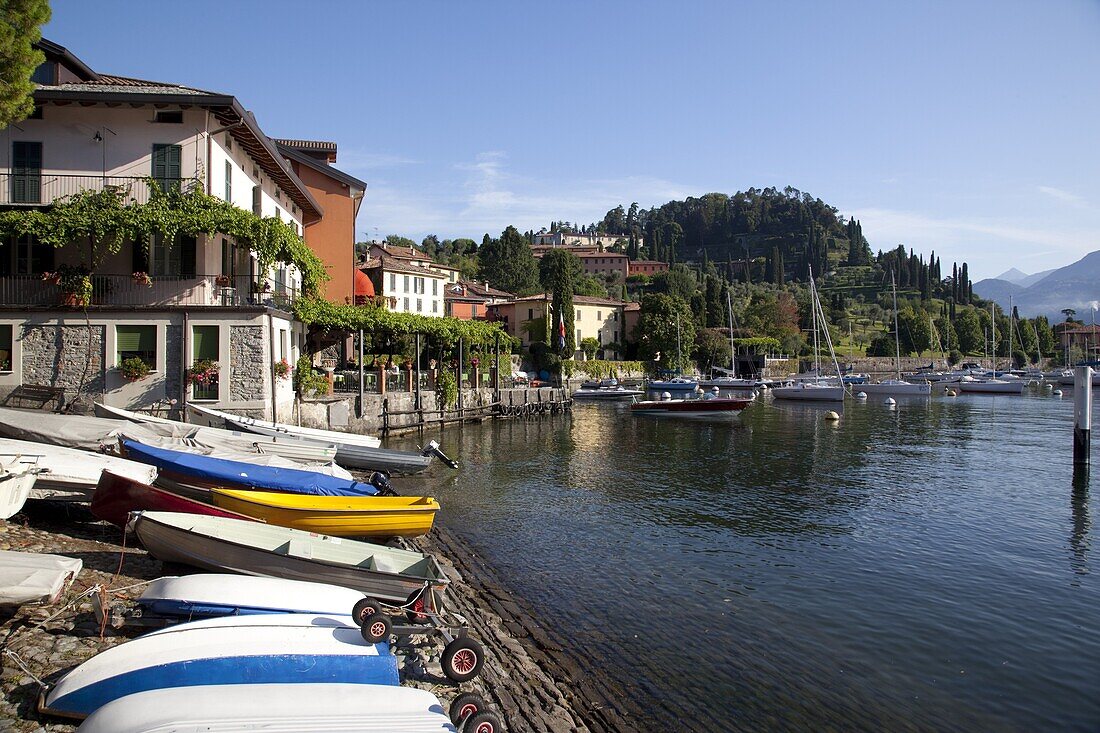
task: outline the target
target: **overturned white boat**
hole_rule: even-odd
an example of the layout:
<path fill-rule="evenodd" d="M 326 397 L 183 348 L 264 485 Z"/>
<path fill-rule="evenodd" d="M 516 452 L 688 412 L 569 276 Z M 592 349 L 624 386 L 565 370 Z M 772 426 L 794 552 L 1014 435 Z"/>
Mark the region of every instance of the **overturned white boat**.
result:
<path fill-rule="evenodd" d="M 27 463 L 23 457 L 19 455 L 0 456 L 0 519 L 7 519 L 19 512 L 23 507 L 37 478 L 38 470 L 36 464 Z"/>
<path fill-rule="evenodd" d="M 9 551 L 0 551 L 0 606 L 18 606 L 32 603 L 47 604 L 54 603 L 82 570 L 82 560 L 51 554 Z"/>
<path fill-rule="evenodd" d="M 334 733 L 455 733 L 455 729 L 437 698 L 430 692 L 414 688 L 340 683 L 322 684 L 238 684 L 230 686 L 213 684 L 183 688 L 167 688 L 130 694 L 106 704 L 91 715 L 80 727 L 80 733 L 242 733 L 246 731 L 304 731 Z"/>
<path fill-rule="evenodd" d="M 397 660 L 385 644 L 368 643 L 350 616 L 299 614 L 274 614 L 221 617 L 186 623 L 147 634 L 104 651 L 75 668 L 42 693 L 39 702 L 40 713 L 82 719 L 112 701 L 134 693 L 165 688 L 185 688 L 214 685 L 273 684 L 348 683 L 359 685 L 398 685 Z"/>
<path fill-rule="evenodd" d="M 352 613 L 356 603 L 364 598 L 364 594 L 355 590 L 330 584 L 274 578 L 211 573 L 162 577 L 149 583 L 135 602 L 144 609 L 144 615 L 153 614 L 169 618 L 190 619 L 235 615 L 286 613 L 333 614 L 343 615 Z"/>
<path fill-rule="evenodd" d="M 103 470 L 109 470 L 119 475 L 146 484 L 152 483 L 157 478 L 157 471 L 155 467 L 117 457 L 57 446 L 5 438 L 0 438 L 0 461 L 16 455 L 22 463 L 36 467 L 39 472 L 27 498 L 85 502 L 90 501 Z"/>

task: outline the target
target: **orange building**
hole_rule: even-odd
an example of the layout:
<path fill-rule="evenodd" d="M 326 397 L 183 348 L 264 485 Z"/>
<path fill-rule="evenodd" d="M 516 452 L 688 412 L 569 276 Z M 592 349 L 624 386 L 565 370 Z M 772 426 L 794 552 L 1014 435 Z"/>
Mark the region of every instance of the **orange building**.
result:
<path fill-rule="evenodd" d="M 304 225 L 304 241 L 325 264 L 330 280 L 324 284 L 324 298 L 335 303 L 353 302 L 355 295 L 355 276 L 358 271 L 355 266 L 355 220 L 368 184 L 332 167 L 336 161 L 337 147 L 334 142 L 276 139 L 275 143 L 279 151 L 289 162 L 294 172 L 302 181 L 311 195 L 320 203 L 325 214 L 320 218 Z"/>
<path fill-rule="evenodd" d="M 465 320 L 478 320 L 487 318 L 488 307 L 511 300 L 516 296 L 510 293 L 492 288 L 487 283 L 478 283 L 462 281 L 446 286 L 444 293 L 446 315 Z"/>
<path fill-rule="evenodd" d="M 629 275 L 652 275 L 670 270 L 668 262 L 648 260 L 635 260 L 629 262 Z"/>

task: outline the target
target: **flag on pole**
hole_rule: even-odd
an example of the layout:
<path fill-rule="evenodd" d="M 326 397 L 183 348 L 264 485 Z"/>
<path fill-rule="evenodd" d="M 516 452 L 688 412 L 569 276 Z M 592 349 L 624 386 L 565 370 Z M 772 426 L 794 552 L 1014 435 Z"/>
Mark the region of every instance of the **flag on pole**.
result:
<path fill-rule="evenodd" d="M 559 320 L 559 336 L 558 340 L 559 344 L 559 350 L 564 350 L 566 342 L 566 328 L 563 320 Z"/>

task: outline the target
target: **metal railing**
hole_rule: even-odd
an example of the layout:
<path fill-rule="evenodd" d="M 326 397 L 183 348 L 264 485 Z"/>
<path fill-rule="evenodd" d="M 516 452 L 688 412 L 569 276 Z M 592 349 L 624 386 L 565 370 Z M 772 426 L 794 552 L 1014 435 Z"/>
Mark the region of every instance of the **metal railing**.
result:
<path fill-rule="evenodd" d="M 87 276 L 91 279 L 92 293 L 89 306 L 141 306 L 150 307 L 191 305 L 236 307 L 261 305 L 289 311 L 300 293 L 295 289 L 289 288 L 272 278 L 256 281 L 248 276 L 199 275 L 195 276 L 154 276 L 147 278 L 136 278 L 131 275 L 94 274 Z M 66 294 L 60 285 L 44 279 L 42 275 L 0 276 L 0 306 L 77 306 L 82 305 Z"/>
<path fill-rule="evenodd" d="M 124 192 L 126 203 L 147 203 L 151 196 L 154 184 L 163 191 L 189 191 L 193 187 L 202 185 L 194 178 L 157 178 L 134 176 L 111 176 L 88 174 L 56 174 L 48 172 L 0 173 L 0 205 L 25 206 L 41 206 L 50 204 L 59 199 L 88 190 L 101 191 L 110 188 Z"/>

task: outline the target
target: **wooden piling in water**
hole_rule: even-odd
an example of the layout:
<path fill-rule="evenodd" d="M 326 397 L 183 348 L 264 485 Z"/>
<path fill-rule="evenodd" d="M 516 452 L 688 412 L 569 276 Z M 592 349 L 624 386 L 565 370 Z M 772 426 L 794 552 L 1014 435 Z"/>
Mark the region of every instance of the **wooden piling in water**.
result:
<path fill-rule="evenodd" d="M 1092 368 L 1087 366 L 1080 366 L 1075 369 L 1074 390 L 1073 464 L 1086 466 L 1090 464 L 1092 391 Z"/>

